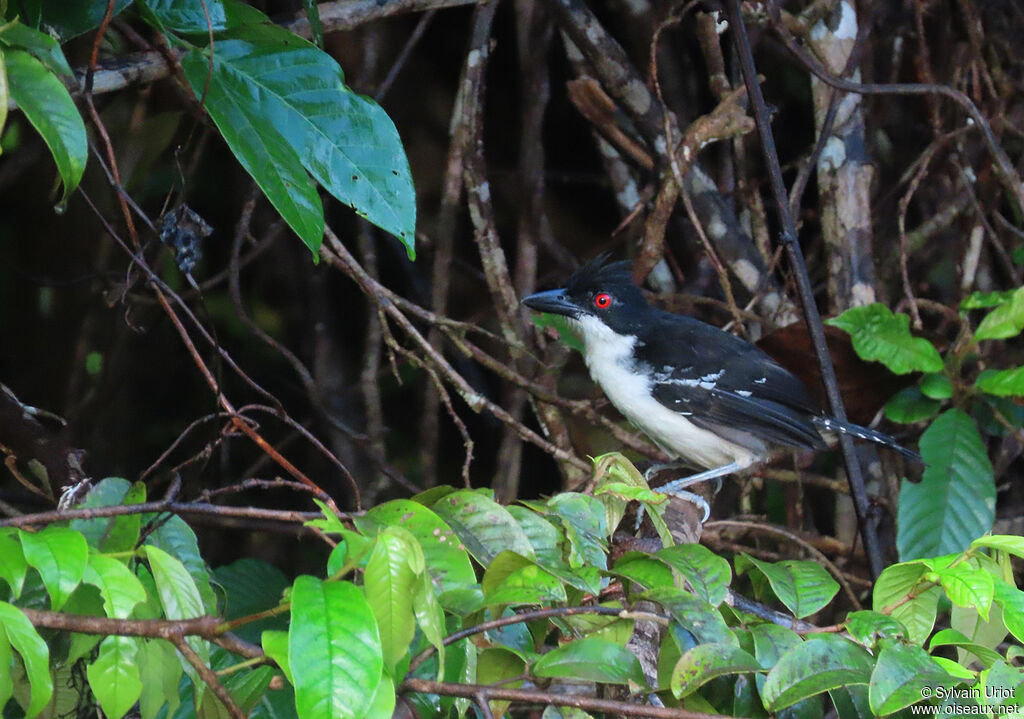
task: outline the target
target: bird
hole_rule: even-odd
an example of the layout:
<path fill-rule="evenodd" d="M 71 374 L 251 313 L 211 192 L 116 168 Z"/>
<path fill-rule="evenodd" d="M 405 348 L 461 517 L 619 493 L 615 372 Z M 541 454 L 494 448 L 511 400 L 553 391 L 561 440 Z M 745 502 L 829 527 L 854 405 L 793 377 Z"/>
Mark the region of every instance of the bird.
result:
<path fill-rule="evenodd" d="M 658 490 L 683 496 L 703 506 L 705 522 L 711 511 L 705 500 L 684 490 L 693 484 L 733 474 L 768 460 L 774 446 L 816 450 L 827 447 L 821 432 L 840 433 L 882 445 L 920 463 L 919 454 L 905 448 L 889 435 L 828 416 L 817 406 L 805 384 L 759 348 L 730 333 L 696 319 L 663 311 L 650 305 L 639 287 L 632 282 L 630 261 L 609 262 L 604 254 L 585 264 L 570 276 L 564 288 L 538 292 L 525 297 L 521 302 L 533 311 L 562 315 L 582 341 L 584 360 L 592 377 L 619 412 L 674 460 L 670 465 L 656 465 L 646 472 L 648 479 L 661 469 L 686 463 L 704 470 L 668 483 Z"/>

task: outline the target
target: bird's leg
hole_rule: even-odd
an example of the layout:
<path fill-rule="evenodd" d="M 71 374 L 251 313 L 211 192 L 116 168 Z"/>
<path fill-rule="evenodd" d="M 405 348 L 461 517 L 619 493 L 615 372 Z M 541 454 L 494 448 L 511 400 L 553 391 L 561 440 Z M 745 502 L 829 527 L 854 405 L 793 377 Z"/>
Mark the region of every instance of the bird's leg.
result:
<path fill-rule="evenodd" d="M 743 470 L 746 466 L 738 462 L 734 462 L 727 465 L 711 469 L 671 481 L 654 489 L 659 492 L 673 495 L 694 503 L 703 510 L 703 517 L 701 523 L 706 522 L 710 515 L 711 509 L 707 501 L 701 496 L 687 490 L 684 488 L 715 478 L 720 486 L 721 477 Z M 665 469 L 679 467 L 679 464 L 657 464 L 649 468 L 645 473 L 645 480 L 649 480 L 659 472 Z"/>

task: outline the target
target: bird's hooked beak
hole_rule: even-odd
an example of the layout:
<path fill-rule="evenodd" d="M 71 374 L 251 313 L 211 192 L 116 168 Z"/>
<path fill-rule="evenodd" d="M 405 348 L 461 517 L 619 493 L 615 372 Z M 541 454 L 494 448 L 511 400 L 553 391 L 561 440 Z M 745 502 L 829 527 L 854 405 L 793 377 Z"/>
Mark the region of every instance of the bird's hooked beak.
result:
<path fill-rule="evenodd" d="M 536 293 L 525 297 L 521 303 L 536 311 L 574 317 L 579 316 L 579 308 L 568 299 L 565 293 L 565 289 L 556 289 Z"/>

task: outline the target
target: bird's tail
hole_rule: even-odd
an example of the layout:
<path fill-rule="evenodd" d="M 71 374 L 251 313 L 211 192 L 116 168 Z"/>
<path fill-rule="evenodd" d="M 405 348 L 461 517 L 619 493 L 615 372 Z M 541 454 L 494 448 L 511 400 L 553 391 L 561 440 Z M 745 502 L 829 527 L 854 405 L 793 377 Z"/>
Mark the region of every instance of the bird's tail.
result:
<path fill-rule="evenodd" d="M 811 421 L 822 430 L 840 433 L 879 444 L 895 451 L 916 462 L 923 462 L 919 454 L 900 445 L 895 439 L 888 435 L 862 426 L 846 422 L 841 422 L 833 418 L 821 416 L 814 416 Z"/>

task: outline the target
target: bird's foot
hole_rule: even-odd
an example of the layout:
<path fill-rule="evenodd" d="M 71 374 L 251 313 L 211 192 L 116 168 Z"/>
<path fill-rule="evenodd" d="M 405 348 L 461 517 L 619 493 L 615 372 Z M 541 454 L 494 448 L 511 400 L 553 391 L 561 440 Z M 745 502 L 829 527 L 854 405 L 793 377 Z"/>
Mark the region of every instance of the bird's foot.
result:
<path fill-rule="evenodd" d="M 711 469 L 688 476 L 676 479 L 656 488 L 655 491 L 675 496 L 688 501 L 699 507 L 703 513 L 701 523 L 706 522 L 710 516 L 711 508 L 707 500 L 698 494 L 686 490 L 686 488 L 698 483 L 714 479 L 717 483 L 715 494 L 720 489 L 722 477 L 744 469 L 744 465 L 738 462 Z M 644 476 L 647 483 L 660 472 L 666 469 L 679 467 L 679 464 L 656 464 L 647 469 Z M 637 523 L 637 529 L 643 515 L 641 509 Z"/>

